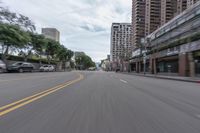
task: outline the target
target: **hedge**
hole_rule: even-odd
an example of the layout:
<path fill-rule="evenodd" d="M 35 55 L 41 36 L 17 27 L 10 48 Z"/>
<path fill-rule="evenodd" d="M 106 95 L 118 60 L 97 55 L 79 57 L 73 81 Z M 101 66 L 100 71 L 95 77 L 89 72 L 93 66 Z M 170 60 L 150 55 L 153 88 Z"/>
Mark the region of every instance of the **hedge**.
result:
<path fill-rule="evenodd" d="M 24 57 L 19 56 L 9 55 L 7 59 L 7 60 L 18 61 L 24 61 Z M 40 59 L 35 59 L 29 58 L 28 57 L 27 62 L 34 63 L 40 63 Z M 41 63 L 44 64 L 48 64 L 48 60 L 46 59 L 41 59 Z M 53 61 L 55 60 L 51 61 L 50 60 L 50 64 L 55 64 L 53 65 L 57 64 L 57 61 Z M 0 59 L 2 56 L 2 54 L 0 54 Z"/>

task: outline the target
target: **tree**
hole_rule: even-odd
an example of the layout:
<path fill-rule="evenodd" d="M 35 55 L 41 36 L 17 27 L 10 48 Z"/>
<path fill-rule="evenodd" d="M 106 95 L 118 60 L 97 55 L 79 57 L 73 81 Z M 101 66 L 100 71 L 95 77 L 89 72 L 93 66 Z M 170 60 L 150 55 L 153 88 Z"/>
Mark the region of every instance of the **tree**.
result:
<path fill-rule="evenodd" d="M 45 50 L 45 52 L 47 56 L 48 64 L 49 62 L 49 65 L 51 60 L 56 58 L 56 55 L 58 51 L 60 46 L 59 42 L 56 41 L 51 39 L 46 39 L 47 43 Z"/>
<path fill-rule="evenodd" d="M 66 48 L 65 47 L 64 45 L 60 45 L 59 50 L 58 48 L 57 56 L 60 61 L 62 61 L 67 62 L 65 61 L 70 61 L 73 56 L 73 51 L 70 50 Z"/>
<path fill-rule="evenodd" d="M 24 48 L 30 41 L 30 37 L 28 33 L 22 30 L 19 26 L 7 24 L 0 23 L 0 42 L 2 42 L 1 46 L 2 48 L 2 58 L 5 62 L 9 52 L 9 49 L 13 49 Z"/>
<path fill-rule="evenodd" d="M 31 39 L 31 43 L 32 49 L 30 50 L 34 50 L 34 51 L 39 57 L 39 61 L 41 66 L 41 57 L 44 52 L 47 45 L 47 41 L 43 35 L 36 34 L 30 33 Z"/>
<path fill-rule="evenodd" d="M 34 23 L 27 17 L 21 14 L 14 13 L 5 8 L 1 7 L 0 8 L 0 22 L 2 23 L 6 23 L 14 25 L 16 25 L 27 31 L 29 31 L 34 32 L 36 28 L 35 27 Z"/>
<path fill-rule="evenodd" d="M 75 61 L 78 68 L 79 69 L 84 69 L 84 70 L 89 68 L 90 67 L 95 67 L 95 64 L 89 56 L 85 54 L 79 54 L 81 55 L 77 55 L 75 58 Z"/>
<path fill-rule="evenodd" d="M 74 52 L 70 50 L 65 47 L 64 45 L 60 45 L 58 50 L 57 53 L 57 57 L 62 64 L 64 64 L 64 68 L 66 68 L 65 64 L 67 64 L 65 63 L 71 61 L 71 57 L 72 58 L 74 53 L 72 53 Z"/>

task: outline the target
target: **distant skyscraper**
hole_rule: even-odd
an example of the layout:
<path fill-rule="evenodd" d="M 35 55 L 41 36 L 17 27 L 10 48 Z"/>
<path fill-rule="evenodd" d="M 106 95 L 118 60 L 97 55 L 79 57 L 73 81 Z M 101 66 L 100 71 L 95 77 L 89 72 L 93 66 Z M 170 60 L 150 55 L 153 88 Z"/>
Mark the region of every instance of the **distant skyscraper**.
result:
<path fill-rule="evenodd" d="M 132 38 L 133 50 L 137 48 L 138 47 L 139 47 L 141 40 L 145 35 L 145 9 L 146 5 L 145 4 L 145 0 L 132 0 Z"/>
<path fill-rule="evenodd" d="M 131 38 L 131 24 L 129 23 L 113 23 L 111 29 L 111 49 L 110 53 L 111 57 L 111 61 L 116 62 L 131 56 L 132 49 Z"/>
<path fill-rule="evenodd" d="M 60 32 L 55 28 L 42 28 L 42 34 L 47 38 L 52 39 L 59 42 L 60 40 Z"/>

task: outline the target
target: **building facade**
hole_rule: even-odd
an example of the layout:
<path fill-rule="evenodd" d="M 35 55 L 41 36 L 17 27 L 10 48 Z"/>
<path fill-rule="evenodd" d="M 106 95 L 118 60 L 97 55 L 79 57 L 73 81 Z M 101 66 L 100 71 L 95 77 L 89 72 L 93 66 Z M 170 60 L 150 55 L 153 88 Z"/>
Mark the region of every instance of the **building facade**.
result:
<path fill-rule="evenodd" d="M 177 12 L 177 1 L 175 0 L 161 0 L 161 24 L 160 22 L 161 26 L 168 22 L 169 21 L 174 18 Z"/>
<path fill-rule="evenodd" d="M 145 18 L 145 36 L 149 35 L 151 33 L 160 27 L 161 21 L 161 1 L 159 0 L 146 0 Z"/>
<path fill-rule="evenodd" d="M 168 22 L 176 16 L 178 15 L 188 8 L 189 8 L 193 5 L 198 1 L 200 1 L 200 0 L 132 0 L 132 37 L 133 51 L 140 47 L 141 45 L 141 39 L 147 36 L 163 25 Z"/>
<path fill-rule="evenodd" d="M 141 40 L 141 38 L 144 38 L 145 34 L 145 12 L 146 4 L 145 6 L 146 1 L 145 3 L 146 0 L 132 0 L 132 36 L 133 34 L 132 38 L 133 50 L 137 48 L 138 47 L 139 47 Z"/>
<path fill-rule="evenodd" d="M 60 32 L 55 28 L 42 28 L 42 34 L 47 38 L 52 39 L 58 42 L 60 41 Z"/>
<path fill-rule="evenodd" d="M 141 39 L 145 37 L 172 19 L 177 13 L 178 9 L 177 10 L 178 6 L 181 10 L 186 9 L 186 3 L 184 3 L 184 0 L 132 0 L 132 37 L 133 51 L 141 46 Z M 179 7 L 178 4 L 178 3 L 182 5 Z"/>
<path fill-rule="evenodd" d="M 186 10 L 175 18 L 170 21 L 146 37 L 145 45 L 150 47 L 146 54 L 147 54 L 145 62 L 143 62 L 144 56 L 139 54 L 132 58 L 131 62 L 133 70 L 136 70 L 136 72 L 144 72 L 144 63 L 147 71 L 153 74 L 161 74 L 185 76 L 189 76 L 193 77 L 196 76 L 200 76 L 200 19 L 200 2 L 191 8 Z"/>
<path fill-rule="evenodd" d="M 177 15 L 181 13 L 186 9 L 187 9 L 187 0 L 177 0 L 177 14 L 175 15 Z"/>
<path fill-rule="evenodd" d="M 131 36 L 131 24 L 129 23 L 113 23 L 111 29 L 111 49 L 110 53 L 111 63 L 112 61 L 115 65 L 114 70 L 117 66 L 118 68 L 121 61 L 122 62 L 129 59 L 131 56 L 132 49 Z"/>
<path fill-rule="evenodd" d="M 200 0 L 187 0 L 187 8 L 189 8 L 195 4 L 196 2 L 200 1 Z"/>

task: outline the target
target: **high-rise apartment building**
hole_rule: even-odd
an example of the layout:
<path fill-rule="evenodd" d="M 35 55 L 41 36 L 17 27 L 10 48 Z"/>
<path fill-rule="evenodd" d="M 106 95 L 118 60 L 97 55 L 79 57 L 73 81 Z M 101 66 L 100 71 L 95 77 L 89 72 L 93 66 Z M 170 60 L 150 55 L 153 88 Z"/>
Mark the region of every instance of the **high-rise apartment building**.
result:
<path fill-rule="evenodd" d="M 52 39 L 59 42 L 60 40 L 60 32 L 55 28 L 42 28 L 42 34 L 47 38 Z"/>
<path fill-rule="evenodd" d="M 186 9 L 187 9 L 187 0 L 177 0 L 177 15 L 181 13 Z"/>
<path fill-rule="evenodd" d="M 200 0 L 187 0 L 187 8 L 189 8 L 193 5 L 198 1 L 200 1 Z"/>
<path fill-rule="evenodd" d="M 138 48 L 139 47 L 140 47 L 141 40 L 144 36 L 145 37 L 172 19 L 177 15 L 183 12 L 183 11 L 191 6 L 198 1 L 200 1 L 200 0 L 132 0 L 132 34 L 133 34 L 132 38 L 133 50 Z"/>
<path fill-rule="evenodd" d="M 133 34 L 132 38 L 133 50 L 137 48 L 140 45 L 141 39 L 142 38 L 145 36 L 145 6 L 146 8 L 145 1 L 147 0 L 132 0 L 132 34 Z"/>
<path fill-rule="evenodd" d="M 131 55 L 132 50 L 131 37 L 131 24 L 129 23 L 113 23 L 111 29 L 111 52 L 110 50 L 111 61 L 116 62 L 129 58 Z"/>
<path fill-rule="evenodd" d="M 177 12 L 177 0 L 161 0 L 161 26 L 168 22 L 169 21 L 173 18 L 174 18 Z"/>
<path fill-rule="evenodd" d="M 161 21 L 161 0 L 146 0 L 146 6 L 145 21 L 145 36 L 149 35 L 151 33 L 156 30 L 156 29 L 160 27 Z"/>

